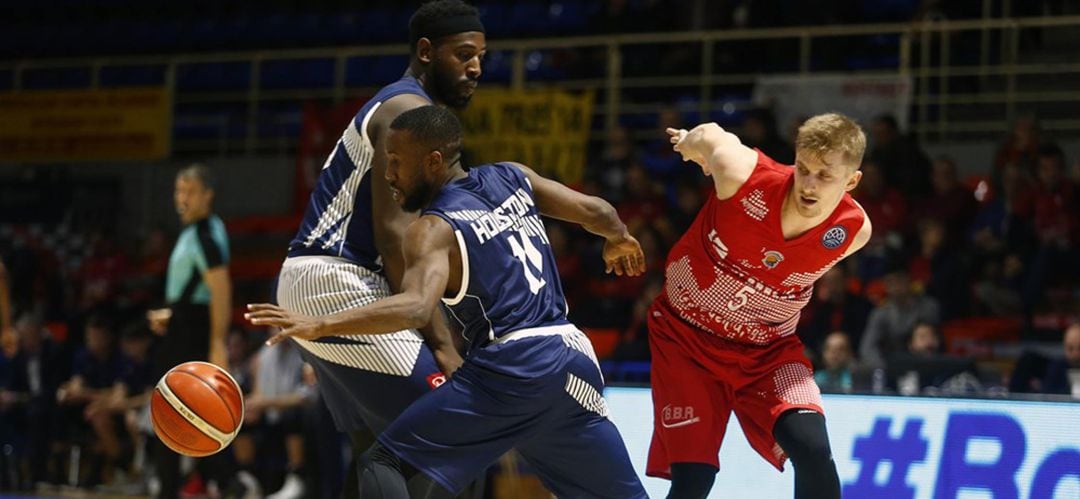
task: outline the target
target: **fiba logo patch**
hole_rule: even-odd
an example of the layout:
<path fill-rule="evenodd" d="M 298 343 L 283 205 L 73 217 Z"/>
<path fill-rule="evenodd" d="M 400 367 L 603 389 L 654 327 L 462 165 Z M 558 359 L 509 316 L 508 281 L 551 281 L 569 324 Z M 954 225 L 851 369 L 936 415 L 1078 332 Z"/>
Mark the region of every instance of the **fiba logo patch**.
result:
<path fill-rule="evenodd" d="M 768 269 L 772 269 L 776 267 L 780 263 L 784 260 L 784 256 L 779 252 L 774 250 L 770 250 L 765 252 L 762 262 Z"/>
<path fill-rule="evenodd" d="M 840 225 L 836 225 L 827 230 L 823 236 L 821 241 L 823 246 L 828 249 L 835 249 L 840 247 L 845 242 L 847 235 L 847 229 Z"/>

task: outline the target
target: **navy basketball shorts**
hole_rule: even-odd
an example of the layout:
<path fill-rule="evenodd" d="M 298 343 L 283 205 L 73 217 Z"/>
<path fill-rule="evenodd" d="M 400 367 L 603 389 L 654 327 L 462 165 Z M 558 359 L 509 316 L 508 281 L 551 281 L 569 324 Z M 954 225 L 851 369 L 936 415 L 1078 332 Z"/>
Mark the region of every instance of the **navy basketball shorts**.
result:
<path fill-rule="evenodd" d="M 379 443 L 456 495 L 502 455 L 514 447 L 535 470 L 545 485 L 560 498 L 586 497 L 631 499 L 647 496 L 631 464 L 621 436 L 607 416 L 607 407 L 601 393 L 604 384 L 586 335 L 569 326 L 570 333 L 527 337 L 489 345 L 473 353 L 447 383 L 417 400 L 379 437 Z"/>

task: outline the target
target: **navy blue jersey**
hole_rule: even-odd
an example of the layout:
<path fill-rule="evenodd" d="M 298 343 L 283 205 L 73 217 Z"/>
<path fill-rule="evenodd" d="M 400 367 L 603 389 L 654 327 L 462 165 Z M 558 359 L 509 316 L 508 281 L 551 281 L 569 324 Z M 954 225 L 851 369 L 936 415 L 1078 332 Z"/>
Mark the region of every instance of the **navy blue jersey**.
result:
<path fill-rule="evenodd" d="M 451 224 L 455 232 L 463 259 L 462 284 L 457 296 L 444 300 L 454 316 L 465 328 L 464 334 L 473 349 L 517 330 L 567 324 L 566 304 L 553 253 L 533 197 L 532 188 L 522 171 L 512 165 L 497 163 L 470 168 L 467 177 L 448 183 L 423 213 L 439 216 Z"/>
<path fill-rule="evenodd" d="M 413 93 L 432 101 L 417 80 L 407 74 L 396 82 L 384 87 L 361 108 L 344 132 L 324 165 L 308 204 L 298 233 L 290 243 L 288 257 L 317 255 L 341 257 L 374 271 L 381 271 L 381 260 L 376 249 L 373 231 L 370 173 L 374 149 L 366 130 L 371 117 L 380 105 L 394 96 Z"/>

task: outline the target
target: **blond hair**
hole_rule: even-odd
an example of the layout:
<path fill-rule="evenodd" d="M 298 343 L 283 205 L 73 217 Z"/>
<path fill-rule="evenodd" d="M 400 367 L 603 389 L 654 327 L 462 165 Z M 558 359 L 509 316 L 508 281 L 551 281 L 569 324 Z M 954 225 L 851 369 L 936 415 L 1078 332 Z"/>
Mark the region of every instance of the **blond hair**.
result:
<path fill-rule="evenodd" d="M 828 113 L 812 117 L 805 121 L 799 128 L 795 144 L 797 152 L 805 152 L 819 159 L 833 152 L 840 152 L 844 162 L 858 168 L 862 161 L 866 146 L 866 136 L 862 129 L 855 121 L 848 117 L 837 113 Z"/>

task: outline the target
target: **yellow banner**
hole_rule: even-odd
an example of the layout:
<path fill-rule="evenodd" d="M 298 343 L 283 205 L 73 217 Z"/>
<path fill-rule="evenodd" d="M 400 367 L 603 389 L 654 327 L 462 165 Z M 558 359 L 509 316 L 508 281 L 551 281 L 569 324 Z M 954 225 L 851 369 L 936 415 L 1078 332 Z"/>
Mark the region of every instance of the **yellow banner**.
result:
<path fill-rule="evenodd" d="M 592 116 L 594 95 L 590 92 L 575 94 L 557 90 L 544 90 L 517 92 L 499 89 L 479 90 L 461 117 L 465 133 L 465 149 L 469 159 L 474 165 L 502 161 L 520 162 L 547 176 L 572 184 L 581 181 L 586 159 L 586 151 Z"/>
<path fill-rule="evenodd" d="M 171 135 L 172 108 L 170 95 L 166 89 L 154 87 L 98 90 L 28 91 L 13 93 L 0 93 L 0 162 L 40 162 L 96 160 L 142 160 L 161 159 L 169 156 Z"/>

